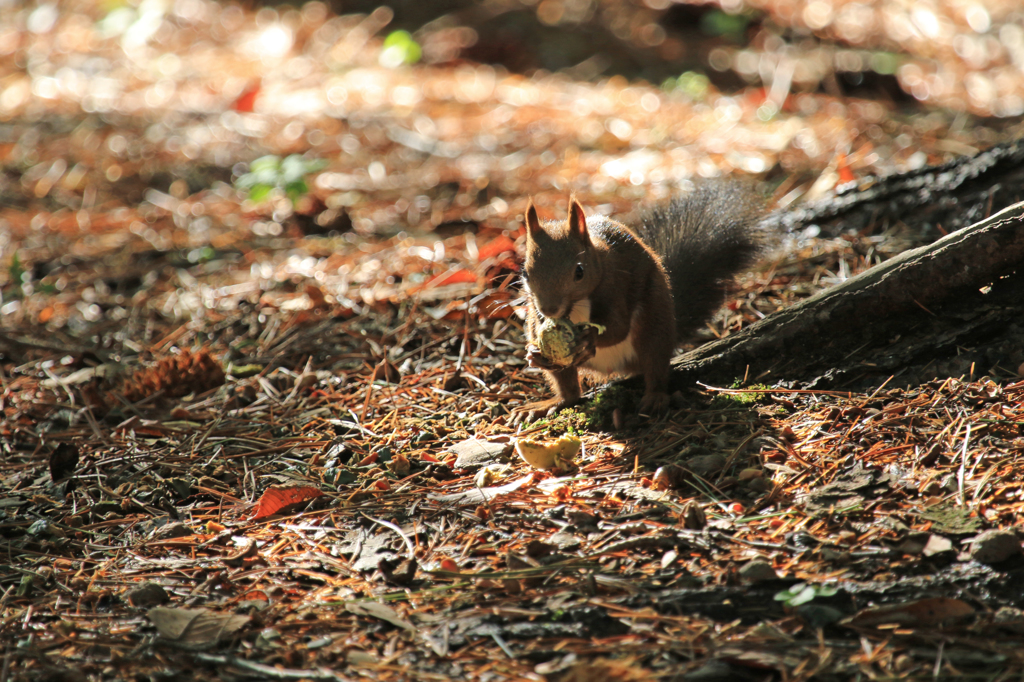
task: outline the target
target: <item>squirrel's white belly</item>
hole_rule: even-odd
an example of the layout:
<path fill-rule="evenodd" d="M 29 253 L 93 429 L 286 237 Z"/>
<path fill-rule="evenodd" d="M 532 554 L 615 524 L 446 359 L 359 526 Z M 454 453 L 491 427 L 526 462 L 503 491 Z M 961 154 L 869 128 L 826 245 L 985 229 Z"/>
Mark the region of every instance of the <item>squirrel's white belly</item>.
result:
<path fill-rule="evenodd" d="M 627 373 L 636 364 L 637 356 L 633 341 L 633 336 L 631 332 L 625 340 L 613 346 L 597 349 L 594 357 L 584 363 L 584 367 L 605 374 Z"/>
<path fill-rule="evenodd" d="M 632 330 L 626 339 L 615 345 L 596 349 L 595 356 L 583 364 L 585 368 L 604 374 L 609 374 L 627 373 L 636 363 L 637 357 Z M 591 302 L 588 298 L 575 303 L 569 315 L 571 321 L 577 324 L 590 321 Z"/>

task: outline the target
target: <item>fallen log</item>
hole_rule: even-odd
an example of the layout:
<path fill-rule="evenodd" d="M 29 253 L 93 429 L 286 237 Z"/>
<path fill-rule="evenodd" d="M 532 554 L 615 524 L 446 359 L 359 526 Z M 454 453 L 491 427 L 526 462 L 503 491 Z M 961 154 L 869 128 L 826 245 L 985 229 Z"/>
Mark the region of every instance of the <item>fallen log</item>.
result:
<path fill-rule="evenodd" d="M 967 335 L 980 333 L 997 321 L 1005 327 L 1024 316 L 1024 201 L 922 247 L 907 251 L 807 300 L 776 313 L 734 335 L 704 345 L 675 359 L 673 382 L 676 386 L 692 385 L 694 381 L 730 382 L 738 378 L 771 383 L 783 380 L 817 384 L 833 382 L 858 370 L 870 373 L 889 372 L 943 346 L 960 343 Z"/>
<path fill-rule="evenodd" d="M 1024 199 L 1024 139 L 999 144 L 971 156 L 958 157 L 942 164 L 881 177 L 869 176 L 843 186 L 822 198 L 770 215 L 762 225 L 771 233 L 798 232 L 815 225 L 825 235 L 854 232 L 865 234 L 883 231 L 896 224 L 904 225 L 911 231 L 923 237 L 945 234 L 975 223 L 1004 208 Z"/>

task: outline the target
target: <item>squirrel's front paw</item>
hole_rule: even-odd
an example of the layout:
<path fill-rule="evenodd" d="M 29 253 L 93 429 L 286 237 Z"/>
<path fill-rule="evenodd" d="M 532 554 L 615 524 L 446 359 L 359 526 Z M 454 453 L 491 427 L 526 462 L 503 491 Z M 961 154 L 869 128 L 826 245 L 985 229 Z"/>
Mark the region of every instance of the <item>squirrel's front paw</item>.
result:
<path fill-rule="evenodd" d="M 571 407 L 579 403 L 581 400 L 565 401 L 558 398 L 551 399 L 527 404 L 513 410 L 513 423 L 517 424 L 534 421 L 557 414 L 560 410 Z"/>
<path fill-rule="evenodd" d="M 654 415 L 666 411 L 670 404 L 670 399 L 668 394 L 664 392 L 646 392 L 641 400 L 639 412 L 645 415 Z"/>
<path fill-rule="evenodd" d="M 552 370 L 559 369 L 559 366 L 553 363 L 542 354 L 539 348 L 533 344 L 529 344 L 526 348 L 526 359 L 529 366 L 535 368 Z"/>
<path fill-rule="evenodd" d="M 573 351 L 571 367 L 579 367 L 595 356 L 596 352 L 596 342 L 598 334 L 594 327 L 588 327 L 585 333 L 575 347 Z"/>

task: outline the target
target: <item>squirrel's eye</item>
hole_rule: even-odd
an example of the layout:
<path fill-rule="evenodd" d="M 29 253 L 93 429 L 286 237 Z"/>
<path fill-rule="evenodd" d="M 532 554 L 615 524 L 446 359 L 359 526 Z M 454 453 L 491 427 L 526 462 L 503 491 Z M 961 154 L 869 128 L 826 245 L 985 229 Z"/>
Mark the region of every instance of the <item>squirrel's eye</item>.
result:
<path fill-rule="evenodd" d="M 575 281 L 579 281 L 583 279 L 584 273 L 584 268 L 583 264 L 577 264 L 574 273 L 574 277 Z"/>

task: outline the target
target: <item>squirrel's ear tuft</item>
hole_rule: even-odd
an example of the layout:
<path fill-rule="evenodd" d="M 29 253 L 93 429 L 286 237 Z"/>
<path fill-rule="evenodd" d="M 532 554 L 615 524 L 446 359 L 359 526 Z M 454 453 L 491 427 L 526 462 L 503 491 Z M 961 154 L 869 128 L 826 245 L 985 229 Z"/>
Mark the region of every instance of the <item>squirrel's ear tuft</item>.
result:
<path fill-rule="evenodd" d="M 586 217 L 583 208 L 573 195 L 570 199 L 568 217 L 568 225 L 569 233 L 576 236 L 585 242 L 589 244 L 589 233 L 587 229 Z"/>
<path fill-rule="evenodd" d="M 542 230 L 536 208 L 531 197 L 528 204 L 525 214 L 525 222 L 527 229 L 528 238 L 535 238 Z"/>

